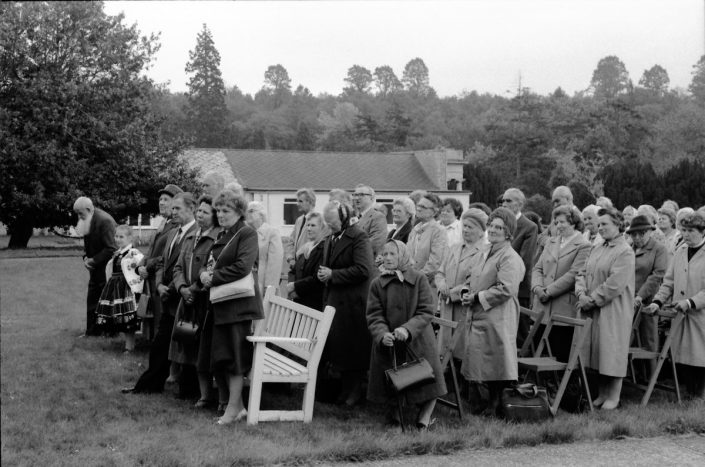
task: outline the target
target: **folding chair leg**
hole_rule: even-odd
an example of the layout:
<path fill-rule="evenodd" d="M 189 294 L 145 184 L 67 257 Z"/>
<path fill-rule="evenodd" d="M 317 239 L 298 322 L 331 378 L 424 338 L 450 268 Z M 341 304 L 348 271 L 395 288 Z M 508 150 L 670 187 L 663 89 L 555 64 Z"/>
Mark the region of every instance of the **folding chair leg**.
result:
<path fill-rule="evenodd" d="M 656 383 L 664 362 L 665 358 L 664 351 L 657 357 L 657 364 L 655 369 L 650 378 L 648 386 L 646 391 L 642 399 L 641 404 L 642 406 L 646 406 L 655 387 Z"/>
<path fill-rule="evenodd" d="M 556 415 L 560 404 L 560 402 L 566 389 L 571 375 L 573 370 L 570 368 L 566 368 L 564 374 L 557 392 L 554 399 L 553 403 L 551 407 L 551 411 L 554 416 Z"/>
<path fill-rule="evenodd" d="M 637 384 L 636 376 L 633 359 L 630 355 L 628 358 L 629 362 L 629 367 L 631 375 L 632 382 L 635 384 Z"/>
<path fill-rule="evenodd" d="M 450 366 L 454 389 L 457 408 L 460 420 L 462 421 L 464 418 L 464 416 L 462 404 L 460 392 L 455 364 L 452 360 L 449 363 Z"/>
<path fill-rule="evenodd" d="M 397 397 L 397 402 L 399 415 L 400 425 L 401 423 L 402 432 L 406 431 L 403 412 L 402 395 L 398 394 Z"/>
<path fill-rule="evenodd" d="M 594 410 L 591 394 L 590 392 L 588 380 L 586 374 L 585 367 L 583 366 L 582 359 L 578 357 L 578 363 L 581 371 L 581 375 L 586 395 L 587 395 L 588 403 L 591 412 L 595 411 Z"/>
<path fill-rule="evenodd" d="M 677 400 L 679 404 L 682 402 L 681 397 L 678 378 L 677 373 L 677 371 L 675 363 L 671 349 L 669 347 L 669 352 L 668 352 L 672 370 L 675 388 L 675 391 L 677 396 Z"/>

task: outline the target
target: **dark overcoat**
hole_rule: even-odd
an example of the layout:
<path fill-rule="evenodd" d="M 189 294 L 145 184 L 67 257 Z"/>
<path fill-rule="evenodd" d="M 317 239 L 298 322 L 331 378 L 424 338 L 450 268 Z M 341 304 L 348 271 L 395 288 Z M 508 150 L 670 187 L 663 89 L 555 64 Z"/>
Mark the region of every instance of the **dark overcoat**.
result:
<path fill-rule="evenodd" d="M 199 277 L 199 271 L 205 266 L 213 244 L 221 230 L 219 227 L 214 227 L 205 235 L 201 235 L 196 243 L 198 230 L 187 233 L 185 237 L 177 263 L 174 267 L 173 278 L 174 288 L 181 297 L 180 291 L 183 286 L 190 289 L 194 299 L 192 305 L 185 305 L 182 300 L 176 316 L 177 321 L 181 319 L 190 322 L 196 322 L 203 333 L 205 319 L 208 303 L 208 292 L 204 289 Z M 196 364 L 199 349 L 197 344 L 188 345 L 172 340 L 170 345 L 169 360 L 179 363 L 192 365 Z"/>
<path fill-rule="evenodd" d="M 391 332 L 398 327 L 403 327 L 409 332 L 410 338 L 408 345 L 419 358 L 423 357 L 430 363 L 434 371 L 435 383 L 426 385 L 407 391 L 406 396 L 410 403 L 419 403 L 447 394 L 445 381 L 436 349 L 434 334 L 430 323 L 435 310 L 431 289 L 424 275 L 409 268 L 404 274 L 404 282 L 400 281 L 395 275 L 380 276 L 373 280 L 367 302 L 367 321 L 372 340 L 369 381 L 367 397 L 371 401 L 379 403 L 392 403 L 394 395 L 389 389 L 386 382 L 385 370 L 392 368 L 391 347 L 382 345 L 382 338 L 386 332 Z M 403 350 L 397 352 L 397 365 L 404 363 L 408 358 L 401 345 L 396 347 Z"/>
<path fill-rule="evenodd" d="M 294 290 L 296 295 L 294 301 L 301 304 L 320 311 L 323 311 L 323 298 L 324 284 L 317 277 L 317 273 L 323 259 L 323 255 L 325 242 L 319 242 L 311 251 L 308 258 L 305 258 L 303 254 L 299 255 L 296 259 L 296 263 L 294 269 Z"/>
<path fill-rule="evenodd" d="M 395 228 L 390 231 L 387 236 L 387 240 L 398 240 L 406 244 L 408 243 L 409 235 L 413 227 L 414 223 L 414 218 L 412 217 L 400 228 Z"/>
<path fill-rule="evenodd" d="M 194 222 L 184 234 L 180 240 L 169 250 L 172 243 L 180 232 L 180 228 L 170 230 L 166 237 L 166 243 L 162 255 L 162 259 L 156 272 L 155 282 L 157 286 L 163 285 L 168 287 L 168 292 L 164 297 L 160 297 L 162 304 L 162 311 L 166 310 L 171 316 L 175 316 L 180 297 L 173 285 L 174 269 L 179 259 L 182 246 L 186 243 L 187 237 L 198 229 L 197 224 Z"/>
<path fill-rule="evenodd" d="M 216 260 L 213 272 L 212 286 L 222 285 L 244 278 L 247 274 L 254 273 L 254 284 L 257 285 L 258 239 L 257 232 L 245 223 L 242 217 L 235 225 L 226 230 L 223 236 L 214 242 L 212 250 Z M 262 298 L 259 287 L 255 287 L 255 296 L 236 299 L 212 304 L 214 319 L 214 325 L 227 324 L 244 321 L 262 319 L 264 316 Z"/>
<path fill-rule="evenodd" d="M 95 274 L 103 277 L 103 283 L 105 280 L 105 266 L 112 257 L 113 253 L 117 249 L 114 238 L 116 224 L 112 216 L 100 209 L 96 208 L 92 216 L 89 233 L 84 238 L 84 249 L 86 257 L 93 260 Z M 91 276 L 94 275 L 92 270 Z"/>
<path fill-rule="evenodd" d="M 531 273 L 533 269 L 538 236 L 538 228 L 532 221 L 522 214 L 517 220 L 516 227 L 512 240 L 512 247 L 518 253 L 522 260 L 525 268 L 525 272 L 519 287 L 518 297 L 529 299 L 531 290 Z"/>
<path fill-rule="evenodd" d="M 323 265 L 332 269 L 332 274 L 324 288 L 323 304 L 336 308 L 335 314 L 324 351 L 324 360 L 332 364 L 335 369 L 342 371 L 364 371 L 368 369 L 371 342 L 365 316 L 367 297 L 373 271 L 371 242 L 366 234 L 354 225 L 346 229 L 339 240 L 333 243 L 333 234 L 325 240 Z"/>

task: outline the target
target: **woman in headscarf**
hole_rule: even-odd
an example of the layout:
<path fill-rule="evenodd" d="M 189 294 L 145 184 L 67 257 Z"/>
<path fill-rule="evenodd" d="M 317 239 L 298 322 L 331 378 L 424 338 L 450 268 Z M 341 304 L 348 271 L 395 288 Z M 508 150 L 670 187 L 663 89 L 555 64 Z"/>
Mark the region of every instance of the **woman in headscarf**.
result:
<path fill-rule="evenodd" d="M 624 228 L 622 213 L 612 208 L 598 210 L 598 231 L 604 241 L 602 245 L 595 245 L 591 250 L 584 269 L 579 272 L 576 280 L 575 293 L 578 299 L 577 308 L 581 313 L 581 317 L 592 317 L 592 324 L 585 353 L 586 366 L 600 372 L 599 396 L 592 404 L 605 410 L 616 409 L 619 403 L 623 377 L 626 375 L 629 345 L 634 308 L 635 268 L 635 254 L 623 235 Z"/>
<path fill-rule="evenodd" d="M 465 322 L 467 310 L 461 303 L 460 293 L 465 284 L 469 279 L 472 268 L 479 262 L 488 247 L 489 243 L 485 238 L 485 230 L 488 217 L 484 212 L 478 209 L 467 209 L 461 216 L 463 242 L 452 246 L 448 251 L 435 277 L 435 281 L 441 301 L 440 310 L 440 318 L 461 322 Z M 465 352 L 465 340 L 463 335 L 458 341 L 453 351 L 453 356 L 458 359 L 462 359 Z M 438 332 L 441 332 L 441 349 L 445 348 L 451 337 L 450 333 L 443 328 Z"/>
<path fill-rule="evenodd" d="M 433 299 L 431 289 L 425 276 L 412 268 L 412 259 L 405 244 L 397 240 L 389 240 L 385 245 L 383 251 L 383 260 L 380 276 L 373 280 L 367 302 L 367 324 L 372 337 L 372 354 L 370 364 L 370 374 L 367 396 L 370 401 L 385 404 L 389 407 L 388 424 L 399 424 L 399 415 L 395 405 L 395 396 L 387 386 L 385 378 L 385 370 L 393 367 L 392 352 L 395 352 L 397 365 L 402 365 L 409 357 L 407 347 L 419 358 L 425 358 L 432 366 L 436 382 L 404 392 L 407 403 L 421 405 L 415 422 L 419 429 L 426 429 L 431 423 L 431 417 L 437 398 L 443 395 L 447 392 L 439 358 L 435 348 L 435 340 L 433 330 L 430 323 L 434 313 Z"/>
<path fill-rule="evenodd" d="M 305 218 L 305 228 L 307 240 L 296 253 L 296 261 L 294 267 L 294 280 L 287 284 L 287 291 L 291 299 L 300 304 L 322 311 L 323 307 L 323 293 L 324 285 L 316 276 L 323 257 L 324 245 L 324 239 L 330 232 L 320 213 L 316 212 L 309 212 Z"/>
<path fill-rule="evenodd" d="M 373 256 L 371 243 L 366 233 L 355 225 L 351 225 L 352 208 L 348 205 L 332 200 L 324 208 L 324 219 L 333 233 L 325 240 L 322 263 L 317 272 L 317 277 L 324 285 L 323 305 L 335 307 L 336 311 L 325 347 L 321 365 L 330 364 L 330 369 L 341 374 L 342 390 L 336 402 L 352 407 L 362 400 L 364 396 L 362 385 L 369 366 L 370 338 L 365 317 L 365 313 L 369 284 L 373 274 Z"/>
<path fill-rule="evenodd" d="M 485 258 L 471 273 L 469 288 L 461 296 L 463 304 L 470 307 L 467 318 L 466 331 L 466 353 L 462 369 L 464 376 L 472 382 L 486 382 L 489 390 L 489 404 L 482 414 L 492 416 L 497 415 L 502 390 L 511 381 L 517 380 L 518 376 L 517 347 L 516 342 L 519 314 L 518 290 L 525 273 L 525 267 L 522 259 L 512 248 L 511 243 L 516 227 L 516 216 L 508 208 L 499 207 L 489 216 L 488 237 L 491 246 Z"/>

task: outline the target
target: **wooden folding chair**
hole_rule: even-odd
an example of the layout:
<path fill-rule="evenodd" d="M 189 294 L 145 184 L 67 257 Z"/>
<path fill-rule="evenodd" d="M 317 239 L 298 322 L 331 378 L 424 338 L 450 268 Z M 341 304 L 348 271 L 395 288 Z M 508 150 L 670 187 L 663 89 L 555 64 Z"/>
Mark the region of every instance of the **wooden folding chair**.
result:
<path fill-rule="evenodd" d="M 452 353 L 458 341 L 462 336 L 464 332 L 465 323 L 447 320 L 437 317 L 433 317 L 431 322 L 443 328 L 447 328 L 447 331 L 452 333 L 452 337 L 442 349 L 439 355 L 441 363 L 441 369 L 444 375 L 447 367 L 450 365 L 453 387 L 455 398 L 455 402 L 442 398 L 438 398 L 437 402 L 443 405 L 456 409 L 461 420 L 465 417 L 462 405 L 456 367 L 454 362 Z M 439 331 L 438 336 L 439 342 L 443 333 Z"/>
<path fill-rule="evenodd" d="M 534 338 L 543 320 L 545 313 L 544 311 L 535 311 L 524 307 L 520 307 L 520 313 L 527 315 L 534 321 L 522 346 L 518 351 L 518 356 L 523 357 L 534 356 L 536 353 L 536 349 L 534 343 Z"/>
<path fill-rule="evenodd" d="M 664 307 L 664 309 L 658 311 L 657 316 L 671 321 L 670 330 L 664 342 L 659 351 L 652 351 L 638 347 L 630 347 L 628 356 L 629 366 L 632 376 L 631 384 L 645 391 L 641 401 L 641 406 L 646 406 L 654 389 L 657 388 L 667 391 L 675 392 L 678 403 L 681 403 L 681 397 L 675 363 L 671 347 L 674 333 L 681 326 L 684 319 L 684 314 L 680 313 L 669 307 Z M 644 385 L 637 383 L 634 372 L 633 360 L 656 360 L 656 366 L 651 375 L 648 385 Z M 670 360 L 674 383 L 674 387 L 657 384 L 658 377 L 666 359 Z"/>
<path fill-rule="evenodd" d="M 579 368 L 583 386 L 591 412 L 593 407 L 584 365 L 581 354 L 591 327 L 592 318 L 583 319 L 571 318 L 556 315 L 552 315 L 543 333 L 534 357 L 522 357 L 518 359 L 519 368 L 535 372 L 538 378 L 541 372 L 550 372 L 565 371 L 550 409 L 552 414 L 556 415 L 562 398 L 574 369 Z M 568 362 L 560 362 L 552 356 L 548 338 L 552 328 L 557 323 L 572 326 L 574 330 L 570 353 Z M 545 347 L 549 356 L 542 356 Z"/>

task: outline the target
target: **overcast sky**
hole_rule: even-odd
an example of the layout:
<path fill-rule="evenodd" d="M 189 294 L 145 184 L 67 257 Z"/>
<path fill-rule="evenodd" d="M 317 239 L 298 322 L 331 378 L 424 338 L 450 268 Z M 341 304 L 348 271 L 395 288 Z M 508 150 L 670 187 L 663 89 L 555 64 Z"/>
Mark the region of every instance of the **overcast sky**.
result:
<path fill-rule="evenodd" d="M 390 65 L 401 79 L 405 63 L 416 57 L 421 57 L 429 68 L 430 82 L 440 96 L 458 95 L 465 90 L 507 95 L 516 90 L 521 75 L 521 85 L 544 95 L 560 86 L 570 94 L 586 89 L 599 59 L 614 54 L 624 62 L 632 80 L 637 83 L 644 70 L 658 63 L 667 70 L 673 87 L 687 88 L 691 78 L 692 67 L 705 52 L 705 0 L 495 0 L 437 1 L 204 2 L 106 2 L 105 9 L 108 14 L 125 13 L 127 25 L 136 23 L 143 34 L 161 32 L 161 47 L 149 75 L 158 82 L 167 83 L 172 91 L 185 91 L 187 79 L 184 68 L 203 23 L 208 25 L 221 56 L 221 69 L 226 86 L 236 85 L 244 92 L 254 94 L 262 87 L 264 73 L 269 65 L 281 64 L 287 69 L 293 85 L 303 84 L 314 93 L 340 94 L 349 67 L 357 63 L 373 71 L 376 66 Z"/>

